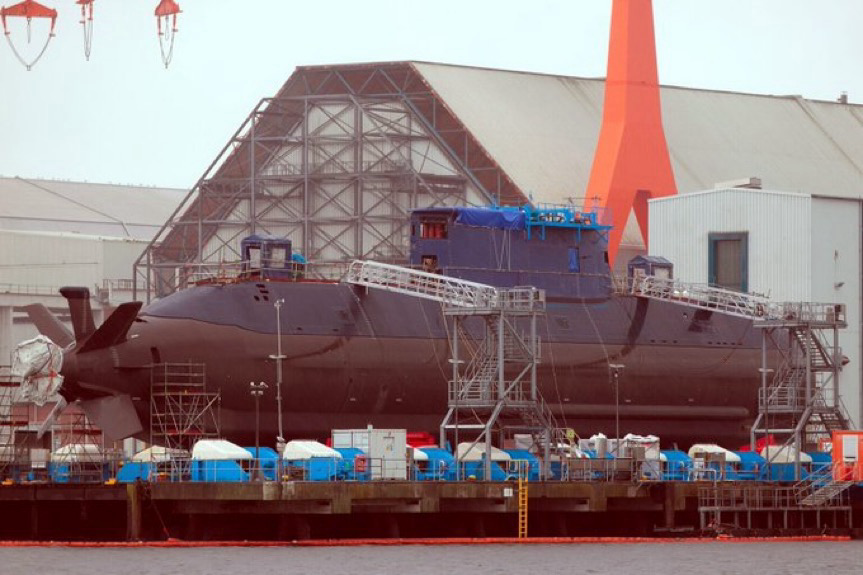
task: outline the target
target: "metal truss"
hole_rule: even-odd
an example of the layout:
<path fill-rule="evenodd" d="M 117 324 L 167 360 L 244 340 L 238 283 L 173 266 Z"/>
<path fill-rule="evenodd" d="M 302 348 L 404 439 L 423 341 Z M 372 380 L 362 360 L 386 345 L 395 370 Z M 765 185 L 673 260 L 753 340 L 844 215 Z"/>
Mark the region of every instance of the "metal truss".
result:
<path fill-rule="evenodd" d="M 310 263 L 310 277 L 339 277 L 351 260 L 368 258 L 396 264 L 407 262 L 409 243 L 409 211 L 422 207 L 495 203 L 521 204 L 524 196 L 409 62 L 338 67 L 299 68 L 275 97 L 262 100 L 249 115 L 135 264 L 134 298 L 149 300 L 185 287 L 189 267 L 241 260 L 240 239 L 256 233 L 290 238 Z"/>

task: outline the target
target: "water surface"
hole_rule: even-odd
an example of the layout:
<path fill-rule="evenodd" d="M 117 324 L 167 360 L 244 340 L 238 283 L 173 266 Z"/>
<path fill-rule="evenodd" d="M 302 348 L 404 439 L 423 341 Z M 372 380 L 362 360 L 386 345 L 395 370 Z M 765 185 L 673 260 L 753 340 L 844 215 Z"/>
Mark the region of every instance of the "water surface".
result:
<path fill-rule="evenodd" d="M 826 575 L 863 574 L 863 541 L 844 542 L 764 543 L 645 543 L 623 544 L 501 545 L 466 545 L 382 547 L 184 548 L 0 548 L 0 574 L 66 575 L 135 574 L 147 575 L 260 574 L 359 575 L 393 574 L 404 575 L 496 575 L 657 574 L 718 575 L 748 573 L 760 575 Z"/>

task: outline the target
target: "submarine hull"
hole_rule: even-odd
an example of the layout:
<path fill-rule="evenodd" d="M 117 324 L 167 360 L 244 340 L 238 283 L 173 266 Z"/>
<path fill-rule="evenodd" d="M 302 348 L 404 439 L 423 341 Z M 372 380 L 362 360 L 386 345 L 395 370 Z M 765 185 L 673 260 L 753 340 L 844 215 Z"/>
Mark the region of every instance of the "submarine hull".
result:
<path fill-rule="evenodd" d="M 438 303 L 375 289 L 337 283 L 268 281 L 194 286 L 143 309 L 128 341 L 116 348 L 122 365 L 189 362 L 206 364 L 208 390 L 221 392 L 221 432 L 231 440 L 246 444 L 254 438 L 254 401 L 249 392 L 249 381 L 266 381 L 270 387 L 261 402 L 261 437 L 276 436 L 275 363 L 269 356 L 276 354 L 276 316 L 272 303 L 282 298 L 281 324 L 283 363 L 282 399 L 285 435 L 289 438 L 324 438 L 334 428 L 377 426 L 436 432 L 447 409 L 447 384 L 452 374 L 446 320 Z M 749 319 L 703 312 L 678 303 L 615 295 L 599 300 L 550 301 L 538 327 L 543 353 L 536 375 L 542 396 L 555 413 L 559 423 L 585 436 L 599 431 L 613 435 L 615 415 L 619 413 L 621 433 L 659 434 L 664 443 L 684 445 L 705 440 L 744 443 L 754 416 L 761 361 L 760 340 Z M 148 417 L 149 370 L 142 369 L 139 377 L 122 379 L 144 422 Z M 624 364 L 616 395 L 607 364 Z M 468 330 L 481 334 L 480 319 Z"/>

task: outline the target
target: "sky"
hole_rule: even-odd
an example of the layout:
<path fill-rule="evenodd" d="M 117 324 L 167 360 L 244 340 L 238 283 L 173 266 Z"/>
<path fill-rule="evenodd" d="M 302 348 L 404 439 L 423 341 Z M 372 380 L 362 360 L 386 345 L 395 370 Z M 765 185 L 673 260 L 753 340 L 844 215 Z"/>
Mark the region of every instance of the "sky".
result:
<path fill-rule="evenodd" d="M 417 60 L 585 77 L 604 77 L 612 0 L 177 0 L 181 8 L 173 60 L 167 70 L 162 63 L 153 12 L 159 0 L 95 0 L 91 60 L 85 61 L 79 9 L 73 0 L 41 0 L 59 12 L 55 35 L 41 60 L 29 72 L 16 59 L 7 45 L 0 45 L 0 175 L 191 189 L 258 101 L 275 94 L 297 66 L 359 62 Z M 660 84 L 773 95 L 798 94 L 810 99 L 835 100 L 846 90 L 851 103 L 863 103 L 863 0 L 653 0 Z M 10 39 L 29 56 L 40 48 L 48 29 L 43 21 L 33 21 L 31 45 L 26 43 L 26 28 L 22 19 L 9 19 Z M 17 0 L 0 0 L 7 7 Z"/>

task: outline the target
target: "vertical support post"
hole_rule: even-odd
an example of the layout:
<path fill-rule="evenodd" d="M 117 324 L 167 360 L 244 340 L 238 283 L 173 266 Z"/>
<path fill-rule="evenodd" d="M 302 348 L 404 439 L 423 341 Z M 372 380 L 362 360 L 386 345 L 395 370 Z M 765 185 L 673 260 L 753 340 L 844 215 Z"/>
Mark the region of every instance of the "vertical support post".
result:
<path fill-rule="evenodd" d="M 504 380 L 505 376 L 505 350 L 504 346 L 505 328 L 504 311 L 501 309 L 498 316 L 498 324 L 497 328 L 498 336 L 498 340 L 497 344 L 498 350 L 497 354 L 498 370 L 497 395 L 495 399 L 498 401 L 504 400 L 505 384 Z"/>
<path fill-rule="evenodd" d="M 533 308 L 534 302 L 531 302 L 531 308 L 533 312 L 530 317 L 531 321 L 530 327 L 531 331 L 530 339 L 531 353 L 530 353 L 532 360 L 530 368 L 531 388 L 531 401 L 537 401 L 538 397 L 537 388 L 537 365 L 539 358 L 537 357 L 539 352 L 537 338 L 537 314 Z"/>
<path fill-rule="evenodd" d="M 841 359 L 839 355 L 838 325 L 834 322 L 832 331 L 833 335 L 832 350 L 832 406 L 839 414 L 841 404 L 839 398 L 839 378 Z M 839 321 L 839 312 L 837 309 L 834 313 L 835 321 Z"/>
<path fill-rule="evenodd" d="M 31 540 L 39 540 L 39 504 L 37 501 L 33 501 L 30 506 L 29 521 L 29 534 Z"/>
<path fill-rule="evenodd" d="M 768 333 L 765 328 L 762 332 L 761 353 L 762 367 L 760 368 L 762 379 L 763 415 L 764 427 L 764 441 L 767 455 L 766 459 L 767 473 L 768 479 L 772 477 L 771 472 L 771 457 L 769 449 L 769 413 L 770 397 L 768 396 L 767 383 L 768 374 L 771 370 L 767 366 L 767 337 Z M 752 448 L 755 452 L 755 445 L 753 442 Z"/>
<path fill-rule="evenodd" d="M 453 415 L 455 424 L 454 433 L 454 452 L 457 453 L 460 437 L 459 436 L 459 406 L 461 387 L 462 383 L 459 374 L 458 363 L 454 363 L 454 370 L 456 385 L 455 411 Z M 456 334 L 461 327 L 461 319 L 454 315 L 453 329 Z M 462 473 L 462 466 L 460 465 L 458 460 L 456 460 L 456 480 L 460 480 L 463 478 Z"/>
<path fill-rule="evenodd" d="M 814 403 L 814 399 L 812 391 L 812 385 L 813 369 L 811 351 L 813 344 L 813 335 L 811 325 L 807 324 L 805 328 L 805 335 L 804 339 L 805 345 L 805 363 L 806 367 L 805 382 L 805 414 L 809 417 L 810 411 Z M 794 473 L 795 481 L 800 481 L 802 478 L 802 472 L 801 453 L 804 449 L 803 440 L 805 436 L 806 424 L 806 420 L 800 425 L 796 426 L 795 435 L 795 460 Z"/>
<path fill-rule="evenodd" d="M 203 263 L 203 221 L 205 216 L 203 211 L 204 201 L 204 186 L 199 185 L 197 189 L 198 190 L 197 197 L 198 210 L 197 233 L 197 256 L 196 260 L 199 265 Z M 200 267 L 198 271 L 201 271 Z"/>
<path fill-rule="evenodd" d="M 126 541 L 137 541 L 141 540 L 142 522 L 141 495 L 139 485 L 135 483 L 128 483 L 126 487 Z"/>
<path fill-rule="evenodd" d="M 276 386 L 277 420 L 278 434 L 276 441 L 277 451 L 280 457 L 280 462 L 282 457 L 285 442 L 283 428 L 283 419 L 282 396 L 281 390 L 283 373 L 282 370 L 282 362 L 286 356 L 282 354 L 281 326 L 280 315 L 280 309 L 284 302 L 284 299 L 280 298 L 274 303 L 276 314 L 277 340 L 277 354 L 268 356 L 276 361 Z"/>
<path fill-rule="evenodd" d="M 256 176 L 255 153 L 256 142 L 255 137 L 255 131 L 258 109 L 257 105 L 252 113 L 250 129 L 250 209 L 249 217 L 250 235 L 256 234 L 256 221 L 257 217 L 256 208 Z"/>
<path fill-rule="evenodd" d="M 303 103 L 302 132 L 302 158 L 303 190 L 302 220 L 303 238 L 303 243 L 302 248 L 307 258 L 312 256 L 312 250 L 310 234 L 310 223 L 309 223 L 311 211 L 310 202 L 310 177 L 309 154 L 309 102 L 307 98 Z"/>
<path fill-rule="evenodd" d="M 261 397 L 268 386 L 263 382 L 256 383 L 250 381 L 250 392 L 255 402 L 255 449 L 254 466 L 252 472 L 252 481 L 263 481 L 263 474 L 261 473 L 260 444 L 260 439 L 259 435 L 260 429 L 260 413 L 259 406 Z"/>
<path fill-rule="evenodd" d="M 620 452 L 620 416 L 619 411 L 620 407 L 619 394 L 619 385 L 620 371 L 626 367 L 622 364 L 609 364 L 609 369 L 611 369 L 612 382 L 614 386 L 615 406 L 615 456 L 619 458 Z"/>
<path fill-rule="evenodd" d="M 497 387 L 497 391 L 495 399 L 498 403 L 505 401 L 506 388 L 505 379 L 505 331 L 506 329 L 504 309 L 502 305 L 497 318 L 498 323 L 497 328 L 498 339 L 497 344 L 498 378 Z M 492 442 L 491 431 L 494 421 L 490 420 L 486 426 L 485 475 L 484 479 L 487 481 L 491 479 L 491 458 Z"/>
<path fill-rule="evenodd" d="M 675 526 L 675 486 L 673 482 L 666 482 L 664 485 L 664 527 L 668 529 L 673 529 Z"/>

